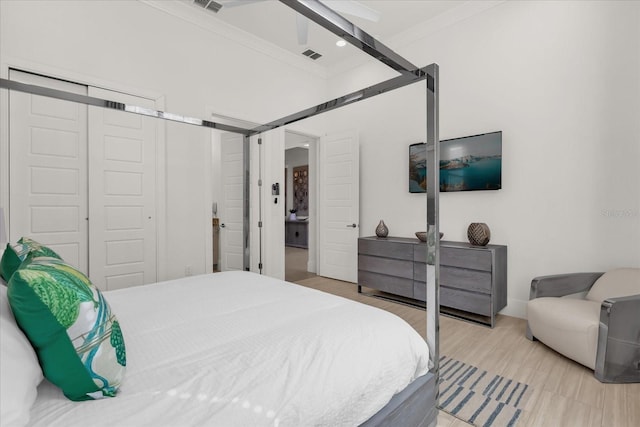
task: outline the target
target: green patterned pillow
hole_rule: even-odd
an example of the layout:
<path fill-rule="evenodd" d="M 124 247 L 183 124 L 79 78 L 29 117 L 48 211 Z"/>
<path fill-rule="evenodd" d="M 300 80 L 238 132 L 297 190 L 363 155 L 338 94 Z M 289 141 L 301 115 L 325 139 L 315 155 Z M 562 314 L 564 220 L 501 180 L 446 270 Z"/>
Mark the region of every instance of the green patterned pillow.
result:
<path fill-rule="evenodd" d="M 8 282 L 12 275 L 17 269 L 28 252 L 28 248 L 27 248 L 22 245 L 12 245 L 8 243 L 2 256 L 0 260 L 0 275 L 4 280 Z M 22 255 L 22 259 L 20 258 L 23 248 L 25 251 Z"/>
<path fill-rule="evenodd" d="M 36 256 L 44 256 L 62 259 L 55 251 L 29 238 L 23 237 L 14 245 L 7 244 L 6 248 L 0 261 L 0 275 L 8 282 L 13 274 L 30 253 Z"/>
<path fill-rule="evenodd" d="M 60 388 L 70 400 L 87 400 L 115 396 L 125 372 L 126 358 L 124 339 L 118 322 L 100 291 L 80 272 L 58 259 L 45 257 L 35 258 L 30 255 L 13 275 L 8 284 L 8 298 L 16 320 L 36 351 L 45 377 Z"/>
<path fill-rule="evenodd" d="M 53 257 L 53 258 L 62 259 L 57 253 L 50 248 L 30 238 L 26 237 L 23 237 L 17 242 L 29 248 L 29 253 L 34 254 L 34 256 Z"/>

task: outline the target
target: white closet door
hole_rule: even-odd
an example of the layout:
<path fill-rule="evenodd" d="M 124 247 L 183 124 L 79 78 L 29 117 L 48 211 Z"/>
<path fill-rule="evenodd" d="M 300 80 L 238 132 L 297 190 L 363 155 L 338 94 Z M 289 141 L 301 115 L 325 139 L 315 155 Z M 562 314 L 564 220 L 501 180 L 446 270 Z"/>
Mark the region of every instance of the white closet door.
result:
<path fill-rule="evenodd" d="M 221 271 L 236 270 L 243 270 L 244 249 L 243 242 L 243 215 L 244 207 L 243 184 L 244 167 L 243 160 L 243 136 L 235 133 L 222 133 L 221 138 L 222 202 L 219 211 L 221 227 L 220 231 L 221 247 Z"/>
<path fill-rule="evenodd" d="M 156 156 L 156 129 L 157 123 L 154 119 L 140 115 L 96 107 L 89 107 L 89 198 L 89 223 L 90 279 L 102 289 L 110 290 L 156 282 L 156 208 L 155 204 Z M 154 108 L 154 101 L 90 87 L 88 95 L 148 108 Z"/>
<path fill-rule="evenodd" d="M 86 274 L 88 270 L 87 228 L 87 107 L 82 104 L 14 91 L 9 92 L 10 161 L 10 193 L 9 226 L 10 240 L 14 242 L 23 236 L 28 236 L 52 248 L 64 259 Z M 11 80 L 82 94 L 88 93 L 85 86 L 12 70 L 9 75 Z"/>

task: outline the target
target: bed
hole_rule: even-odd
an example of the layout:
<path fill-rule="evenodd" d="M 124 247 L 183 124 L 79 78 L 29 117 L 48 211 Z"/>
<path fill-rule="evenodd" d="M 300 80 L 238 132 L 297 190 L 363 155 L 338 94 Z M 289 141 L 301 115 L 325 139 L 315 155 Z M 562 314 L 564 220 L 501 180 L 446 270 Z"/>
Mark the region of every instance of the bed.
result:
<path fill-rule="evenodd" d="M 123 330 L 127 351 L 127 371 L 117 397 L 83 402 L 69 401 L 57 387 L 45 380 L 40 383 L 27 426 L 74 426 L 90 421 L 92 425 L 217 426 L 280 426 L 431 425 L 435 423 L 434 403 L 428 401 L 433 385 L 433 375 L 429 373 L 428 348 L 423 338 L 403 320 L 388 312 L 336 296 L 254 273 L 237 271 L 202 275 L 104 293 Z"/>
<path fill-rule="evenodd" d="M 2 324 L 2 387 L 0 407 L 24 409 L 12 423 L 2 417 L 2 425 L 69 426 L 84 424 L 137 426 L 141 425 L 290 426 L 435 426 L 438 365 L 438 240 L 433 238 L 428 262 L 436 267 L 427 285 L 427 345 L 410 326 L 390 313 L 299 286 L 247 272 L 217 273 L 104 293 L 120 321 L 127 348 L 127 370 L 117 397 L 80 403 L 67 400 L 57 388 L 43 379 L 35 354 L 29 352 L 30 345 L 14 321 L 6 300 L 6 287 L 0 286 Z M 214 122 L 18 82 L 0 78 L 0 88 L 128 112 L 242 135 L 247 152 L 249 137 L 421 81 L 426 80 L 428 165 L 432 165 L 427 190 L 427 230 L 437 236 L 438 88 L 438 65 L 417 67 L 318 1 L 284 0 L 280 1 L 400 74 L 392 78 L 251 129 Z M 249 269 L 249 240 L 244 232 L 244 269 Z M 249 201 L 244 199 L 244 231 L 249 230 Z M 245 171 L 248 175 L 248 156 L 244 156 Z M 248 195 L 249 180 L 242 182 Z"/>

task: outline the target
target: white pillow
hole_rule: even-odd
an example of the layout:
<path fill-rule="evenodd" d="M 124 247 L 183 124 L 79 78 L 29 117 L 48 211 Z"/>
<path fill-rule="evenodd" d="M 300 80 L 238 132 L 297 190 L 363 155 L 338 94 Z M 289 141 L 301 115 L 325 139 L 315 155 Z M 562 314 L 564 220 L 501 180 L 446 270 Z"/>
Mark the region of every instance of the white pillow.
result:
<path fill-rule="evenodd" d="M 8 303 L 6 286 L 0 285 L 0 382 L 0 418 L 3 426 L 24 426 L 29 422 L 30 410 L 37 396 L 37 387 L 43 379 L 43 374 L 34 350 L 26 337 L 17 325 Z"/>

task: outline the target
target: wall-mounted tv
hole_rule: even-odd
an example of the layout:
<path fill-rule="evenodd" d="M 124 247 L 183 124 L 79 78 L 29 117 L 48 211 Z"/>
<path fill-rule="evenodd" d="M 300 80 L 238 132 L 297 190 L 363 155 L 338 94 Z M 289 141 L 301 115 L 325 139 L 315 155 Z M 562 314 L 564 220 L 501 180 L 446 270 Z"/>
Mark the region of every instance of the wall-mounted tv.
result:
<path fill-rule="evenodd" d="M 441 192 L 484 190 L 499 190 L 501 186 L 502 152 L 502 131 L 494 132 L 440 141 L 440 159 L 439 186 Z M 426 144 L 422 143 L 409 145 L 409 192 L 414 193 L 426 192 Z"/>

